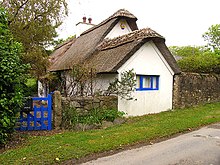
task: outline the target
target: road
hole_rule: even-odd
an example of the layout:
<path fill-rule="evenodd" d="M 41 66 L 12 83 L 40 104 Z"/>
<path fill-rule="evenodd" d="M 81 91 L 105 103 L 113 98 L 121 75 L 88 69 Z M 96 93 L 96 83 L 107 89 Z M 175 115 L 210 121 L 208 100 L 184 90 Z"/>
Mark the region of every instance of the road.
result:
<path fill-rule="evenodd" d="M 186 134 L 184 134 L 174 138 L 158 143 L 152 145 L 144 146 L 140 148 L 124 151 L 120 153 L 84 163 L 83 165 L 220 165 L 220 123 L 214 124 Z"/>

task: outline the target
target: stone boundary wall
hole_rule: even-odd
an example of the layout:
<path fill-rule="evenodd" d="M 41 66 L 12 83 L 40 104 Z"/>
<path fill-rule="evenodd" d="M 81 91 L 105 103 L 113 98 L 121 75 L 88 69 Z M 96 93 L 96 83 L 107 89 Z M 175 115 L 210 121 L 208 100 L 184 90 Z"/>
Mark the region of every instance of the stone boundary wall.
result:
<path fill-rule="evenodd" d="M 96 97 L 62 97 L 62 107 L 69 106 L 76 109 L 78 111 L 88 111 L 93 108 L 110 108 L 117 109 L 118 107 L 118 100 L 117 96 L 98 96 Z"/>
<path fill-rule="evenodd" d="M 61 98 L 61 93 L 58 91 L 54 91 L 52 97 L 53 100 L 51 101 L 53 102 L 52 106 L 53 110 L 52 111 L 53 127 L 56 131 L 57 130 L 61 129 L 62 117 L 62 111 L 61 100 L 62 96 Z"/>
<path fill-rule="evenodd" d="M 178 75 L 175 75 L 174 79 L 173 100 L 173 108 L 181 108 L 188 107 L 204 103 L 215 102 L 220 101 L 220 75 L 218 74 L 209 74 L 189 73 L 182 73 Z"/>
<path fill-rule="evenodd" d="M 89 97 L 62 97 L 60 92 L 58 91 L 54 91 L 52 96 L 53 98 L 53 115 L 52 113 L 53 121 L 53 128 L 57 130 L 61 129 L 62 127 L 62 115 L 66 107 L 70 107 L 75 108 L 77 112 L 78 112 L 82 115 L 84 115 L 88 114 L 89 110 L 93 109 L 93 108 L 112 109 L 118 109 L 118 100 L 117 96 L 109 96 Z"/>

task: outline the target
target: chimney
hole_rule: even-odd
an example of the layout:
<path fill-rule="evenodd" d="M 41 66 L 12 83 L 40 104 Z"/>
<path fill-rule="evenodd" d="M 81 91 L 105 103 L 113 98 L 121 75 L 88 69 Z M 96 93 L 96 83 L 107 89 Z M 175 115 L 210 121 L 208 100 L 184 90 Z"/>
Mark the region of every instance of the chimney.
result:
<path fill-rule="evenodd" d="M 84 15 L 83 19 L 83 23 L 86 23 L 86 17 Z"/>
<path fill-rule="evenodd" d="M 87 23 L 87 19 L 85 15 L 82 19 L 83 19 L 83 21 L 76 24 L 76 37 L 78 37 L 85 31 L 90 28 L 94 26 L 95 25 L 90 22 L 92 22 L 92 18 L 90 18 L 89 16 L 88 21 Z"/>
<path fill-rule="evenodd" d="M 88 18 L 89 24 L 91 24 L 92 20 L 92 18 Z"/>

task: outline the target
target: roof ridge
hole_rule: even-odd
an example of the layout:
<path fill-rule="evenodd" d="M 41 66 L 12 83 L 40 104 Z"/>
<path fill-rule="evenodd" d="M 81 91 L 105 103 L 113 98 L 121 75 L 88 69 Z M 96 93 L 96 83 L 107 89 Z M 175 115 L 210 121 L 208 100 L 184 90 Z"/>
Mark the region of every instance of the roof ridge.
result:
<path fill-rule="evenodd" d="M 62 42 L 62 43 L 59 44 L 54 48 L 55 50 L 58 49 L 63 46 L 67 44 L 69 44 L 75 40 L 77 39 L 74 37 L 73 38 L 67 39 L 67 40 Z"/>
<path fill-rule="evenodd" d="M 106 23 L 112 19 L 119 17 L 126 17 L 130 18 L 137 19 L 134 15 L 127 10 L 125 9 L 120 9 L 117 11 L 112 15 L 106 19 L 102 21 L 102 22 L 97 25 L 94 26 L 83 32 L 80 36 L 85 34 L 101 26 Z"/>
<path fill-rule="evenodd" d="M 114 39 L 108 39 L 108 38 L 104 40 L 97 46 L 98 50 L 103 50 L 113 48 L 130 42 L 135 41 L 146 38 L 152 38 L 156 37 L 159 38 L 163 38 L 163 39 L 165 38 L 158 33 L 150 28 L 142 28 L 144 29 L 136 30 L 135 30 L 127 34 L 113 38 Z"/>

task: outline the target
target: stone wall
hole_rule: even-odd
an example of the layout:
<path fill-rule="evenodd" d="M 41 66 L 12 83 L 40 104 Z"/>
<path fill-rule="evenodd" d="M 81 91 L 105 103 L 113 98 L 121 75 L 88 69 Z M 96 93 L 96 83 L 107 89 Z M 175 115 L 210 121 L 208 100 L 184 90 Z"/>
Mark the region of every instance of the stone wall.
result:
<path fill-rule="evenodd" d="M 62 97 L 62 107 L 69 106 L 74 108 L 78 111 L 82 110 L 83 111 L 88 111 L 93 108 L 112 108 L 117 109 L 118 104 L 118 100 L 116 96 L 100 96 L 98 97 Z"/>
<path fill-rule="evenodd" d="M 53 96 L 52 94 L 53 101 L 53 105 L 52 103 L 53 109 L 52 113 L 53 111 L 52 117 L 53 115 L 53 128 L 59 130 L 62 122 L 62 112 L 61 99 L 61 95 L 59 91 L 54 91 Z"/>
<path fill-rule="evenodd" d="M 173 108 L 182 108 L 191 106 L 199 104 L 213 102 L 220 101 L 220 75 L 212 74 L 208 74 L 188 73 L 182 73 L 179 75 L 175 75 L 174 80 L 173 102 Z"/>

